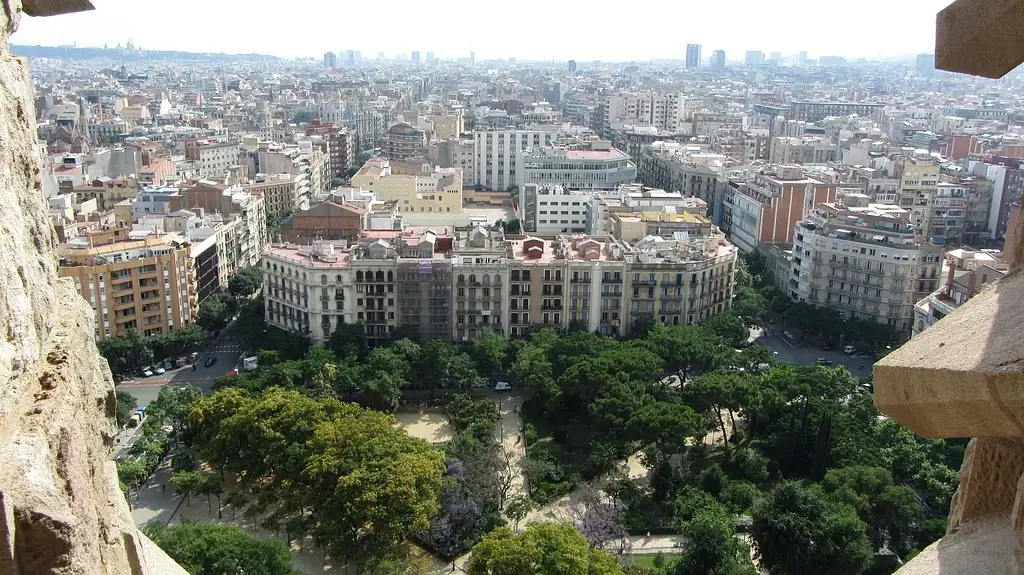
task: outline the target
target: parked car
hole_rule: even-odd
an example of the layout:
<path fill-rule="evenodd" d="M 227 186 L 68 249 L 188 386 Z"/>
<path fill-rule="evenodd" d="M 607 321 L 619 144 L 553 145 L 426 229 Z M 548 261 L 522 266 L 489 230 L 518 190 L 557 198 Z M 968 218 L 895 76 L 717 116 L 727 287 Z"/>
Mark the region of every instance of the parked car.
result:
<path fill-rule="evenodd" d="M 122 373 L 117 373 L 113 375 L 115 382 L 123 382 L 128 380 L 129 378 L 130 377 Z"/>
<path fill-rule="evenodd" d="M 832 351 L 834 348 L 832 344 L 830 343 L 825 343 L 823 347 L 821 348 L 825 351 Z"/>
<path fill-rule="evenodd" d="M 844 348 L 844 353 L 849 354 L 853 354 L 856 352 L 856 348 L 852 345 L 846 345 Z"/>
<path fill-rule="evenodd" d="M 823 358 L 818 358 L 815 362 L 815 364 L 819 365 L 828 366 L 832 366 L 833 362 L 830 360 Z"/>
<path fill-rule="evenodd" d="M 217 357 L 215 356 L 208 356 L 204 362 L 204 367 L 210 367 L 216 363 L 217 361 Z"/>
<path fill-rule="evenodd" d="M 508 382 L 502 381 L 497 381 L 494 387 L 494 391 L 506 391 L 511 390 L 511 386 Z"/>
<path fill-rule="evenodd" d="M 165 368 L 161 366 L 158 366 L 153 370 L 155 374 L 160 375 L 165 373 L 166 372 Z"/>
<path fill-rule="evenodd" d="M 144 377 L 150 377 L 154 375 L 154 372 L 148 368 L 145 368 L 140 374 Z"/>

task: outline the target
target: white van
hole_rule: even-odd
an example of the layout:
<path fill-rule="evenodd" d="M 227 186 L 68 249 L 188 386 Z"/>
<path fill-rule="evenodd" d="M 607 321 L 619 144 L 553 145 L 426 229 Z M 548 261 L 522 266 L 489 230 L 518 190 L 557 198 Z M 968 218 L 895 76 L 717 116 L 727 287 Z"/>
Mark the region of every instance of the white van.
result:
<path fill-rule="evenodd" d="M 494 391 L 506 391 L 511 390 L 511 386 L 508 382 L 502 381 L 497 381 L 494 387 Z"/>

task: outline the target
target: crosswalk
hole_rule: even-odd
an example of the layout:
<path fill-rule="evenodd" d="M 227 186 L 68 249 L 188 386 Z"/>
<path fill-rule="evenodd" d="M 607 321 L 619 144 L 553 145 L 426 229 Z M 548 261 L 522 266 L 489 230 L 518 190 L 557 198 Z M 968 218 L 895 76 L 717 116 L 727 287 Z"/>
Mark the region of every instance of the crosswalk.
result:
<path fill-rule="evenodd" d="M 245 346 L 238 344 L 219 344 L 221 345 L 216 345 L 209 349 L 207 353 L 241 353 L 246 350 Z"/>

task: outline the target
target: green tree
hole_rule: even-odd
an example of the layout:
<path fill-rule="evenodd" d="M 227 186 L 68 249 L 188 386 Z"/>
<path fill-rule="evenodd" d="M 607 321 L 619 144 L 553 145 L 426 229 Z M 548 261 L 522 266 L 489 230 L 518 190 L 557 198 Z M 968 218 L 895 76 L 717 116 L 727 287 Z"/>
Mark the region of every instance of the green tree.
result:
<path fill-rule="evenodd" d="M 135 489 L 149 474 L 149 470 L 145 461 L 140 458 L 129 458 L 116 463 L 117 471 L 119 480 L 125 489 Z"/>
<path fill-rule="evenodd" d="M 211 331 L 219 330 L 226 326 L 237 310 L 238 306 L 237 301 L 234 297 L 227 293 L 218 293 L 210 296 L 200 304 L 196 322 L 204 329 Z"/>
<path fill-rule="evenodd" d="M 528 496 L 519 494 L 512 497 L 507 503 L 505 509 L 506 516 L 514 522 L 513 530 L 518 531 L 520 522 L 532 511 L 536 508 L 536 504 Z"/>
<path fill-rule="evenodd" d="M 670 569 L 670 575 L 755 575 L 759 573 L 751 561 L 749 548 L 737 538 L 730 515 L 722 506 L 711 506 L 697 510 L 690 520 L 682 523 L 680 534 L 686 543 L 683 555 Z"/>
<path fill-rule="evenodd" d="M 203 477 L 201 473 L 195 470 L 183 470 L 172 473 L 171 480 L 176 486 L 176 493 L 186 499 L 186 505 L 190 505 L 190 496 L 197 493 L 203 481 Z"/>
<path fill-rule="evenodd" d="M 479 373 L 488 376 L 502 371 L 508 346 L 508 339 L 492 330 L 485 330 L 484 334 L 470 343 L 469 353 L 475 364 Z"/>
<path fill-rule="evenodd" d="M 236 297 L 248 297 L 253 295 L 261 289 L 263 282 L 262 269 L 257 266 L 248 266 L 238 271 L 234 276 L 229 279 L 228 288 L 229 293 Z"/>
<path fill-rule="evenodd" d="M 124 426 L 135 412 L 137 407 L 137 399 L 129 393 L 124 391 L 118 390 L 116 393 L 116 422 L 119 427 Z"/>
<path fill-rule="evenodd" d="M 727 344 L 735 347 L 739 346 L 750 337 L 749 329 L 739 315 L 731 311 L 726 311 L 715 315 L 705 321 L 703 325 L 712 333 L 723 339 Z"/>
<path fill-rule="evenodd" d="M 468 575 L 621 575 L 621 571 L 613 557 L 603 550 L 591 548 L 586 538 L 572 525 L 548 523 L 537 523 L 529 526 L 522 534 L 516 535 L 506 527 L 499 527 L 487 535 L 473 549 L 467 569 Z"/>
<path fill-rule="evenodd" d="M 900 556 L 913 549 L 918 524 L 923 518 L 923 508 L 913 488 L 906 485 L 895 485 L 889 470 L 879 467 L 853 466 L 828 471 L 821 483 L 823 490 L 836 500 L 851 506 L 868 525 L 868 532 L 876 549 L 888 543 L 890 548 Z"/>
<path fill-rule="evenodd" d="M 366 348 L 366 343 L 365 330 L 362 324 L 357 323 L 353 324 L 341 323 L 340 322 L 328 341 L 328 346 L 335 354 L 338 358 L 361 357 L 365 354 Z"/>
<path fill-rule="evenodd" d="M 299 575 L 291 566 L 291 556 L 286 546 L 280 541 L 259 539 L 234 526 L 218 525 L 208 523 L 186 522 L 179 526 L 169 527 L 152 522 L 143 529 L 147 536 L 188 572 L 194 575 L 252 574 L 271 575 Z"/>
<path fill-rule="evenodd" d="M 866 532 L 866 526 L 852 507 L 831 500 L 816 486 L 809 487 L 794 480 L 780 484 L 755 506 L 752 516 L 751 532 L 763 565 L 775 573 L 790 575 L 824 572 L 840 575 L 856 575 L 864 572 L 874 556 L 874 550 Z"/>

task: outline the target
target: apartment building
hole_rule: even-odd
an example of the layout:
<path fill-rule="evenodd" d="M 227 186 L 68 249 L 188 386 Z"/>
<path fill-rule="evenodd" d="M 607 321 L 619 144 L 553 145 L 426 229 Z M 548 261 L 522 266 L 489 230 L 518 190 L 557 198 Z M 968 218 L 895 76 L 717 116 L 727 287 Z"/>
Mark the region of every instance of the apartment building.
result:
<path fill-rule="evenodd" d="M 73 278 L 76 290 L 91 305 L 95 315 L 94 333 L 97 341 L 125 335 L 131 329 L 145 336 L 165 334 L 195 321 L 198 305 L 197 279 L 187 239 L 177 234 L 156 234 L 149 230 L 137 230 L 122 227 L 93 231 L 59 247 L 61 276 Z"/>
<path fill-rule="evenodd" d="M 428 228 L 417 234 L 411 230 L 397 238 L 396 260 L 397 264 L 397 302 L 398 324 L 416 331 L 422 340 L 435 339 L 448 339 L 452 338 L 454 260 L 450 257 L 454 239 L 447 228 L 440 233 Z M 386 301 L 391 305 L 391 295 Z"/>
<path fill-rule="evenodd" d="M 605 115 L 603 131 L 607 137 L 610 130 L 618 129 L 625 125 L 648 126 L 671 132 L 689 132 L 687 112 L 687 98 L 685 94 L 674 92 L 661 93 L 649 92 L 622 92 L 608 96 L 604 103 Z"/>
<path fill-rule="evenodd" d="M 737 248 L 725 241 L 724 235 L 717 233 L 694 239 L 668 239 L 661 237 L 648 237 L 628 247 L 624 252 L 628 267 L 629 315 L 632 323 L 644 319 L 674 325 L 698 323 L 731 308 L 734 292 Z"/>
<path fill-rule="evenodd" d="M 112 209 L 114 205 L 126 199 L 135 198 L 138 194 L 140 186 L 137 180 L 130 178 L 114 178 L 103 177 L 92 180 L 88 185 L 72 187 L 75 197 L 75 203 L 82 203 L 94 198 L 97 202 L 97 208 L 101 211 Z"/>
<path fill-rule="evenodd" d="M 400 122 L 388 128 L 381 141 L 381 149 L 387 158 L 393 160 L 403 160 L 413 158 L 421 158 L 425 156 L 427 143 L 426 135 L 423 129 L 405 122 Z"/>
<path fill-rule="evenodd" d="M 768 161 L 775 164 L 821 164 L 836 161 L 838 146 L 834 145 L 825 137 L 775 137 L 771 139 Z"/>
<path fill-rule="evenodd" d="M 560 185 L 549 185 L 534 183 L 526 183 L 521 189 L 521 222 L 527 232 L 545 236 L 552 236 L 561 233 L 586 232 L 586 207 L 593 197 L 589 192 L 569 190 Z"/>
<path fill-rule="evenodd" d="M 461 170 L 464 187 L 475 187 L 474 150 L 474 140 L 466 139 L 443 140 L 431 146 L 428 156 L 441 168 L 457 168 Z"/>
<path fill-rule="evenodd" d="M 818 204 L 836 201 L 837 185 L 824 182 L 808 176 L 804 176 L 799 166 L 774 166 L 770 171 L 760 174 L 739 184 L 732 195 L 728 232 L 730 240 L 742 251 L 752 251 L 761 243 L 792 243 L 796 223 L 801 220 Z"/>
<path fill-rule="evenodd" d="M 390 162 L 382 158 L 372 158 L 352 178 L 351 183 L 354 187 L 373 192 L 378 200 L 386 202 L 395 202 L 400 213 L 462 213 L 462 192 L 463 186 L 461 170 L 456 168 L 436 169 L 432 172 L 421 175 L 393 175 Z"/>
<path fill-rule="evenodd" d="M 681 192 L 684 196 L 699 197 L 713 207 L 716 203 L 715 193 L 719 181 L 723 180 L 721 174 L 727 157 L 717 154 L 708 154 L 689 149 L 685 145 L 667 142 L 659 142 L 643 150 L 638 168 L 639 179 L 644 185 L 673 192 Z"/>
<path fill-rule="evenodd" d="M 471 229 L 457 232 L 452 255 L 452 276 L 455 280 L 453 306 L 454 319 L 451 336 L 454 342 L 466 342 L 481 337 L 486 330 L 507 334 L 509 285 L 509 247 L 502 232 L 476 226 Z"/>
<path fill-rule="evenodd" d="M 936 289 L 942 266 L 943 249 L 926 241 L 915 231 L 908 211 L 897 206 L 868 203 L 867 196 L 845 196 L 842 203 L 823 203 L 814 208 L 808 217 L 796 223 L 790 274 L 778 277 L 779 286 L 794 300 L 830 307 L 848 318 L 854 317 L 880 322 L 898 330 L 909 331 L 914 321 L 914 306 L 920 299 Z"/>
<path fill-rule="evenodd" d="M 517 178 L 519 155 L 527 148 L 539 148 L 552 145 L 557 137 L 552 127 L 520 130 L 475 131 L 473 136 L 474 148 L 474 156 L 472 166 L 475 171 L 474 182 L 485 189 L 496 191 L 504 191 L 513 186 L 521 186 L 524 182 Z"/>
<path fill-rule="evenodd" d="M 186 159 L 196 162 L 201 177 L 217 178 L 222 177 L 227 173 L 228 169 L 240 163 L 240 150 L 237 142 L 210 140 L 190 140 L 185 143 L 184 150 Z"/>
<path fill-rule="evenodd" d="M 560 330 L 575 325 L 611 335 L 625 335 L 640 315 L 669 323 L 696 323 L 731 307 L 736 251 L 720 233 L 668 240 L 647 238 L 631 246 L 612 237 L 562 234 L 551 239 L 532 236 L 505 237 L 501 232 L 477 226 L 462 230 L 418 228 L 401 231 L 367 232 L 351 248 L 342 242 L 315 242 L 313 246 L 275 245 L 264 250 L 265 289 L 269 290 L 268 322 L 283 329 L 307 331 L 316 343 L 326 341 L 340 321 L 362 323 L 371 342 L 386 339 L 399 326 L 415 329 L 422 337 L 472 341 L 489 329 L 518 338 L 539 324 Z M 651 272 L 659 274 L 652 285 L 658 289 L 652 300 L 638 290 L 634 315 L 631 292 L 633 270 L 641 270 L 645 290 Z M 283 287 L 295 290 L 291 295 L 273 295 Z M 318 295 L 323 301 L 311 305 L 304 299 Z M 305 267 L 287 272 L 294 263 Z"/>
<path fill-rule="evenodd" d="M 338 250 L 330 242 L 318 242 L 311 246 L 298 246 L 294 244 L 271 245 L 265 248 L 261 264 L 264 276 L 265 318 L 268 324 L 286 331 L 308 335 L 315 344 L 325 344 L 340 324 L 356 322 L 355 309 L 356 294 L 348 253 Z"/>
<path fill-rule="evenodd" d="M 1008 264 L 997 250 L 974 250 L 956 249 L 945 254 L 943 267 L 944 283 L 936 290 L 919 301 L 915 305 L 915 317 L 911 337 L 915 337 L 979 293 L 986 285 L 1003 277 L 1008 273 Z"/>
<path fill-rule="evenodd" d="M 332 123 L 320 123 L 316 119 L 312 124 L 306 127 L 305 134 L 309 136 L 318 135 L 326 139 L 329 148 L 328 163 L 330 173 L 336 177 L 344 177 L 350 168 L 355 166 L 356 159 L 355 140 L 354 135 L 351 131 Z"/>
<path fill-rule="evenodd" d="M 263 248 L 269 243 L 266 211 L 263 195 L 240 188 L 206 180 L 201 180 L 168 196 L 164 211 L 168 213 L 184 210 L 201 210 L 203 214 L 212 215 L 218 236 L 220 285 L 227 285 L 228 280 L 242 268 L 255 265 L 259 262 Z"/>
<path fill-rule="evenodd" d="M 871 117 L 884 108 L 884 103 L 878 103 L 837 101 L 820 101 L 800 100 L 791 102 L 788 119 L 794 121 L 815 122 L 830 116 L 848 116 L 854 114 L 867 117 Z"/>
<path fill-rule="evenodd" d="M 636 166 L 625 153 L 611 147 L 610 141 L 602 140 L 590 143 L 589 149 L 570 149 L 558 146 L 535 148 L 529 148 L 523 152 L 517 170 L 517 181 L 545 185 L 560 185 L 569 190 L 586 190 L 615 189 L 621 184 L 633 182 L 637 175 Z"/>
<path fill-rule="evenodd" d="M 398 325 L 398 292 L 396 288 L 398 276 L 398 246 L 384 239 L 366 239 L 353 246 L 350 251 L 349 261 L 352 269 L 355 286 L 355 309 L 356 321 L 364 326 L 367 340 L 373 344 L 386 340 Z"/>
<path fill-rule="evenodd" d="M 274 222 L 280 222 L 299 207 L 302 194 L 306 191 L 304 175 L 278 174 L 257 174 L 254 181 L 243 186 L 248 191 L 263 196 L 267 217 Z"/>
<path fill-rule="evenodd" d="M 509 268 L 509 334 L 513 337 L 526 335 L 532 326 L 544 324 L 561 329 L 567 309 L 564 304 L 567 261 L 562 258 L 556 258 L 556 240 L 526 236 L 508 240 Z"/>

